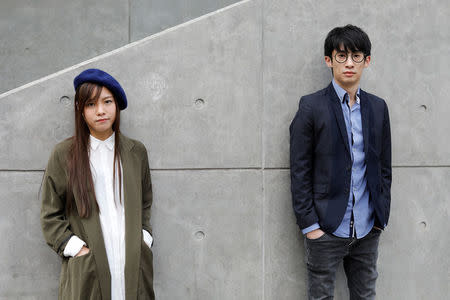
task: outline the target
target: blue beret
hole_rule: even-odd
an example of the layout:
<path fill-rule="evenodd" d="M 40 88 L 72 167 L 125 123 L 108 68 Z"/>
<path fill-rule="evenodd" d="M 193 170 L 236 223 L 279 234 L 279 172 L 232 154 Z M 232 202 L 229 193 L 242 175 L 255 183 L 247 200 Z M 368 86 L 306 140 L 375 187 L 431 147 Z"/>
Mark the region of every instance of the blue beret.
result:
<path fill-rule="evenodd" d="M 124 110 L 127 106 L 127 100 L 126 95 L 120 84 L 110 75 L 102 70 L 96 69 L 87 69 L 79 74 L 79 75 L 75 77 L 74 81 L 74 85 L 75 91 L 82 84 L 87 82 L 94 83 L 98 84 L 107 88 L 113 93 L 115 99 L 118 104 L 120 110 Z"/>

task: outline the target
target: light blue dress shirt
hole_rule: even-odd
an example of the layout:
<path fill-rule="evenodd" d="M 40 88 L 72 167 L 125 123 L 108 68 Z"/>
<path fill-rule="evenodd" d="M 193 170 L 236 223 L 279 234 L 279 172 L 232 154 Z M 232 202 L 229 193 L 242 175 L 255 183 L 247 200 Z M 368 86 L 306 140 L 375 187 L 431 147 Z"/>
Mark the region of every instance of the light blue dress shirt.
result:
<path fill-rule="evenodd" d="M 359 97 L 360 89 L 358 88 L 356 99 L 356 103 L 350 108 L 348 101 L 348 93 L 333 80 L 332 84 L 339 98 L 342 109 L 348 136 L 349 149 L 351 149 L 352 166 L 351 181 L 347 208 L 341 223 L 333 234 L 340 237 L 354 237 L 361 238 L 368 234 L 374 225 L 373 207 L 369 199 L 369 193 L 367 185 L 363 134 L 362 127 L 360 99 Z M 320 227 L 318 222 L 302 230 L 303 234 L 305 234 Z M 353 211 L 354 221 L 353 232 L 351 232 L 350 227 L 352 213 Z"/>

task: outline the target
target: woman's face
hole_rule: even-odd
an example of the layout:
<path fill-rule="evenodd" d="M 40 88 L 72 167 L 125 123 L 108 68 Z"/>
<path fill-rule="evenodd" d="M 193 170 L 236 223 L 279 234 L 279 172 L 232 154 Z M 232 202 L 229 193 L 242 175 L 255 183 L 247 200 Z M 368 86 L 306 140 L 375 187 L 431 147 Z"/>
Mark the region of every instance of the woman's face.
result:
<path fill-rule="evenodd" d="M 102 87 L 101 93 L 97 101 L 90 99 L 86 101 L 83 111 L 83 116 L 89 128 L 91 135 L 98 139 L 103 140 L 107 139 L 113 132 L 112 127 L 116 118 L 116 103 L 114 99 L 113 95 L 106 87 Z"/>

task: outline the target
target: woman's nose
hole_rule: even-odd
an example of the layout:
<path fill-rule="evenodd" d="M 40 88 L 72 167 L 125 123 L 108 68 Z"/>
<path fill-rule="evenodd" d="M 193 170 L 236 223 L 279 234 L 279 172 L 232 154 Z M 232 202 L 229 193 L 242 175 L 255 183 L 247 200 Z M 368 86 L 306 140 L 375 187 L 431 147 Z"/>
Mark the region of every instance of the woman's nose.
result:
<path fill-rule="evenodd" d="M 102 104 L 98 104 L 97 107 L 97 115 L 101 115 L 104 114 L 104 108 Z"/>

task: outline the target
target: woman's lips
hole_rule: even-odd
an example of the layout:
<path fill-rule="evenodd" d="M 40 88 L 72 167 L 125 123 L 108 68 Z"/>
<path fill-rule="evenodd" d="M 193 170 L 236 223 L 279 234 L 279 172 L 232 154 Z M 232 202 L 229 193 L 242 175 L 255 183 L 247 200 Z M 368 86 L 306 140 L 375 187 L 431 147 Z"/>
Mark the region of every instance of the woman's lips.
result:
<path fill-rule="evenodd" d="M 109 119 L 100 119 L 95 122 L 100 122 L 101 123 L 106 121 Z"/>

